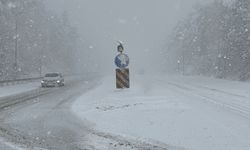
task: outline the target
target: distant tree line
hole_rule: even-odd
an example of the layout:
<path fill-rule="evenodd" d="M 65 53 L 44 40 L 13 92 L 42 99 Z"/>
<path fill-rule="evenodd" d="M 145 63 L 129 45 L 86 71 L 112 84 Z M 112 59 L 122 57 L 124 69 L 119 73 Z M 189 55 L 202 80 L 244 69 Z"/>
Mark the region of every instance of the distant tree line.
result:
<path fill-rule="evenodd" d="M 209 4 L 196 6 L 194 11 L 183 21 L 178 24 L 174 30 L 171 38 L 168 43 L 166 57 L 167 63 L 175 70 L 185 74 L 190 74 L 212 76 L 220 78 L 227 78 L 246 81 L 250 79 L 250 0 L 238 0 L 229 4 L 222 1 L 215 1 Z"/>
<path fill-rule="evenodd" d="M 66 12 L 60 16 L 46 10 L 45 6 L 42 0 L 0 0 L 0 80 L 11 79 L 26 75 L 29 76 L 42 74 L 51 71 L 71 72 L 74 64 L 76 60 L 74 51 L 77 50 L 78 43 L 80 39 L 75 28 L 70 23 Z"/>

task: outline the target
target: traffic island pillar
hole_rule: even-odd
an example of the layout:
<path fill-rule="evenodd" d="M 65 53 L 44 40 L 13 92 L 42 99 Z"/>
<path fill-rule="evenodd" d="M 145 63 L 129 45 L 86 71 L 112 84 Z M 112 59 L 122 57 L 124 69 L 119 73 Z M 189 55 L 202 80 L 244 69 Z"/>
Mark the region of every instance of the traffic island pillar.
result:
<path fill-rule="evenodd" d="M 129 73 L 129 69 L 127 68 L 123 68 L 125 69 L 116 69 L 116 85 L 117 89 L 121 89 L 130 88 L 130 82 Z"/>

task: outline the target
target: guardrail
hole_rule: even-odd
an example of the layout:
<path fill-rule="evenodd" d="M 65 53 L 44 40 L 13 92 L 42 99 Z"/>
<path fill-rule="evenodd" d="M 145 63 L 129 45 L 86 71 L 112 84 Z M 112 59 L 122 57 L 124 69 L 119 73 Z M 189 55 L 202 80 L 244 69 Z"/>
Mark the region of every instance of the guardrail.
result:
<path fill-rule="evenodd" d="M 43 78 L 41 77 L 35 77 L 33 78 L 28 78 L 20 79 L 12 80 L 8 80 L 0 81 L 0 86 L 2 86 L 11 85 L 24 83 L 29 81 L 30 82 L 40 80 Z"/>
<path fill-rule="evenodd" d="M 0 97 L 0 112 L 6 108 L 8 108 L 12 106 L 14 106 L 21 103 L 31 100 L 37 97 L 51 93 L 58 90 L 58 88 L 41 88 L 37 87 L 37 88 L 32 90 L 7 96 L 3 97 Z M 16 82 L 18 81 L 23 82 L 40 80 L 43 78 L 37 77 L 39 78 L 20 79 L 15 81 L 13 80 L 9 80 L 9 82 Z M 68 77 L 72 77 L 75 79 L 69 79 L 69 83 L 70 82 L 74 83 L 72 82 L 78 83 L 80 79 L 76 78 L 77 77 L 82 77 L 79 75 L 75 75 L 71 76 L 72 75 L 67 75 Z M 7 81 L 3 81 L 6 82 L 7 84 Z M 74 77 L 72 76 L 76 76 Z"/>
<path fill-rule="evenodd" d="M 53 90 L 43 89 L 37 88 L 39 89 L 36 89 L 22 93 L 21 93 L 14 95 L 3 97 L 0 98 L 0 111 L 4 110 L 3 109 L 11 106 L 14 105 L 24 102 L 37 97 L 41 95 L 43 95 L 50 92 L 53 92 Z"/>
<path fill-rule="evenodd" d="M 31 78 L 25 78 L 13 80 L 8 80 L 0 81 L 0 87 L 3 86 L 12 85 L 19 84 L 27 82 L 31 82 L 39 80 L 42 80 L 43 77 L 35 77 Z M 77 73 L 73 74 L 64 74 L 65 77 L 80 76 L 98 76 L 97 73 L 88 73 L 82 74 Z"/>

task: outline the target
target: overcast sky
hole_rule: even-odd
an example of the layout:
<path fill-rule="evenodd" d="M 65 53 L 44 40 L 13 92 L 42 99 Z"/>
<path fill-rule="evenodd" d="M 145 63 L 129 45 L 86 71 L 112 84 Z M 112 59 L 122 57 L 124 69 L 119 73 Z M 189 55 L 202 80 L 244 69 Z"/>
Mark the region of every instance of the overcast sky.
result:
<path fill-rule="evenodd" d="M 87 40 L 89 45 L 93 46 L 95 50 L 102 55 L 104 59 L 103 62 L 108 64 L 113 61 L 113 58 L 116 53 L 116 41 L 120 40 L 125 43 L 126 51 L 130 56 L 133 63 L 142 68 L 145 65 L 152 64 L 152 68 L 156 68 L 161 64 L 155 60 L 159 60 L 160 54 L 160 50 L 164 45 L 169 34 L 178 21 L 184 17 L 191 11 L 193 6 L 198 2 L 202 3 L 213 0 L 47 0 L 48 7 L 55 11 L 62 11 L 66 10 L 70 16 L 72 23 L 76 26 L 83 37 Z"/>

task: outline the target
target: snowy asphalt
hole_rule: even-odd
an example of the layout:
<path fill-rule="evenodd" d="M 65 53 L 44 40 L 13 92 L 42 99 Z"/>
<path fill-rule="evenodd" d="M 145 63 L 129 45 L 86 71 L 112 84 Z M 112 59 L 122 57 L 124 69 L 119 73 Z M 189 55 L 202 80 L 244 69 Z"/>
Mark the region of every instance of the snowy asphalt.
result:
<path fill-rule="evenodd" d="M 70 109 L 72 104 L 80 95 L 99 84 L 92 79 L 86 79 L 81 81 L 77 80 L 67 83 L 65 87 L 59 88 L 49 88 L 44 90 L 46 94 L 30 99 L 1 110 L 0 119 L 0 135 L 4 140 L 0 140 L 0 143 L 14 143 L 10 144 L 1 145 L 0 149 L 12 150 L 16 149 L 21 150 L 25 149 L 44 150 L 70 150 L 115 149 L 167 149 L 167 146 L 164 147 L 130 140 L 98 132 L 91 128 L 91 124 L 87 121 L 82 121 L 73 114 Z M 7 146 L 9 145 L 15 145 L 13 146 Z"/>
<path fill-rule="evenodd" d="M 89 86 L 84 85 L 78 81 L 72 81 L 65 86 L 61 88 L 45 89 L 47 91 L 51 91 L 51 93 L 41 96 L 35 98 L 25 102 L 21 103 L 2 112 L 1 113 L 1 128 L 2 132 L 1 134 L 11 142 L 18 144 L 25 147 L 24 149 L 30 148 L 31 149 L 39 148 L 50 149 L 77 149 L 75 142 L 79 139 L 79 130 L 84 130 L 84 126 L 82 126 L 82 123 L 77 121 L 78 119 L 76 118 L 70 113 L 69 108 L 75 97 L 83 92 L 88 90 Z"/>
<path fill-rule="evenodd" d="M 13 99 L 10 104 L 7 99 L 2 99 L 0 106 L 0 150 L 183 150 L 182 146 L 188 149 L 214 149 L 218 150 L 231 149 L 249 149 L 249 121 L 250 115 L 249 111 L 250 105 L 249 100 L 250 96 L 248 91 L 250 87 L 248 83 L 244 83 L 204 78 L 173 77 L 169 77 L 164 80 L 158 77 L 142 77 L 138 76 L 136 84 L 129 90 L 122 92 L 113 89 L 113 78 L 98 79 L 94 78 L 76 79 L 66 79 L 67 82 L 65 87 L 55 88 L 38 88 L 17 96 L 11 96 L 8 98 Z M 170 146 L 163 143 L 167 143 L 175 146 Z M 146 85 L 144 81 L 149 81 Z M 25 93 L 29 95 L 25 97 Z"/>

